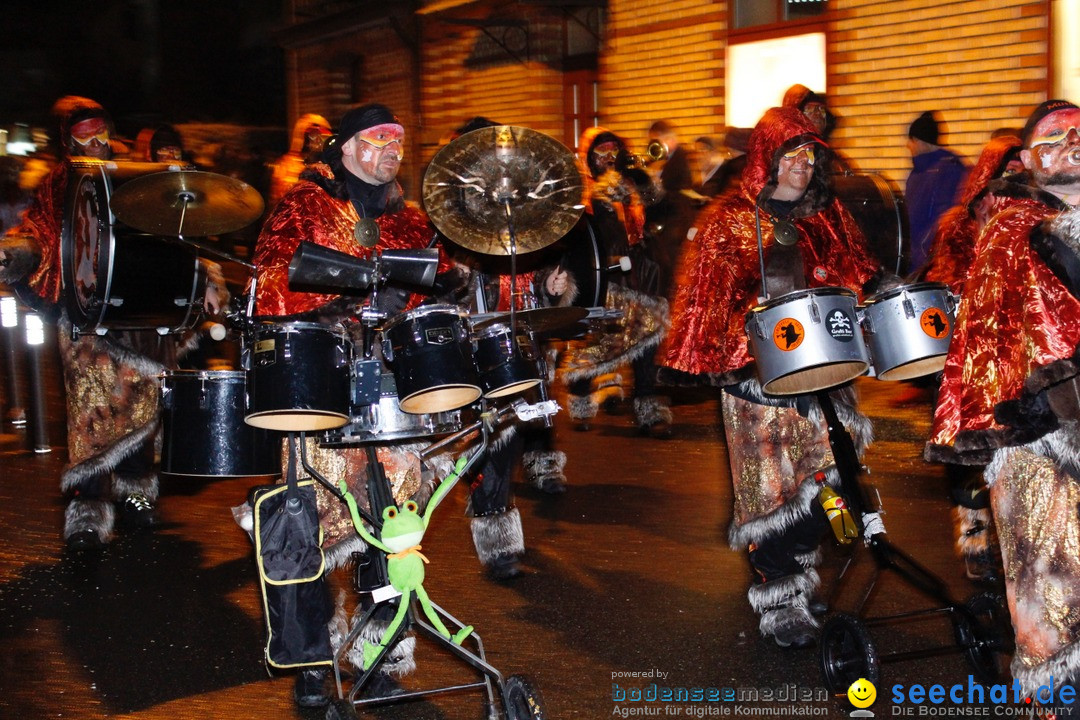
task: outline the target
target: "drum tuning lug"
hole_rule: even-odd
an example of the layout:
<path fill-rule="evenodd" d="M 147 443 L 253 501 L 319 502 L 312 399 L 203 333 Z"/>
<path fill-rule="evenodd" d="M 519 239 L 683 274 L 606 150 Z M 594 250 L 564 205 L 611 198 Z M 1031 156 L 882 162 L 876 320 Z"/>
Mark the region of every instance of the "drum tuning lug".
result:
<path fill-rule="evenodd" d="M 905 316 L 909 319 L 915 318 L 915 311 L 913 302 L 907 296 L 905 292 L 902 303 L 904 310 Z"/>

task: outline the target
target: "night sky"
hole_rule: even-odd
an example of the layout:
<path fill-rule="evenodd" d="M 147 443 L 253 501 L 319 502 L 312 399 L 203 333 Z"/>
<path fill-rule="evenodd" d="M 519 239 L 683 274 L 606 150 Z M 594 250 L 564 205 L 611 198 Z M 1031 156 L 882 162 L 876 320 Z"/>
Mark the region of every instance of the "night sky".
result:
<path fill-rule="evenodd" d="M 225 122 L 262 126 L 285 125 L 283 51 L 275 45 L 271 34 L 279 27 L 281 3 L 276 0 L 21 0 L 5 6 L 0 45 L 0 127 L 16 122 L 49 125 L 48 110 L 57 98 L 67 93 L 88 96 L 102 103 L 112 114 L 120 131 L 142 127 L 148 122 Z"/>

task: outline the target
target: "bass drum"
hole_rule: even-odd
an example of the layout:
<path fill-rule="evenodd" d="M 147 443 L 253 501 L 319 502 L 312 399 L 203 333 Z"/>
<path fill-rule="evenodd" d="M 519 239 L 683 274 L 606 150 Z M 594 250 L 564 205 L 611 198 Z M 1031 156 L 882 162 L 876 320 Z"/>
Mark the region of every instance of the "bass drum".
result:
<path fill-rule="evenodd" d="M 578 223 L 559 241 L 564 251 L 558 263 L 573 276 L 578 292 L 573 304 L 579 307 L 603 307 L 607 298 L 608 276 L 608 252 L 590 213 L 583 213 Z"/>
<path fill-rule="evenodd" d="M 899 275 L 904 274 L 902 265 L 906 262 L 908 244 L 905 212 L 901 194 L 891 186 L 887 180 L 878 174 L 845 174 L 832 175 L 834 193 L 844 206 L 852 215 L 865 236 L 872 252 L 885 268 Z"/>
<path fill-rule="evenodd" d="M 149 173 L 175 170 L 176 166 L 166 164 L 80 161 L 72 164 L 69 174 L 61 234 L 61 274 L 68 316 L 78 332 L 102 334 L 108 330 L 156 330 L 162 334 L 182 332 L 195 326 L 201 316 L 206 287 L 205 271 L 194 249 L 163 238 L 145 234 L 118 223 L 109 208 L 114 186 Z"/>
<path fill-rule="evenodd" d="M 244 419 L 247 408 L 246 378 L 244 371 L 212 371 L 178 370 L 165 372 L 160 378 L 162 405 L 163 439 L 161 454 L 161 471 L 166 474 L 208 477 L 222 477 L 279 475 L 281 471 L 281 435 L 246 424 Z"/>

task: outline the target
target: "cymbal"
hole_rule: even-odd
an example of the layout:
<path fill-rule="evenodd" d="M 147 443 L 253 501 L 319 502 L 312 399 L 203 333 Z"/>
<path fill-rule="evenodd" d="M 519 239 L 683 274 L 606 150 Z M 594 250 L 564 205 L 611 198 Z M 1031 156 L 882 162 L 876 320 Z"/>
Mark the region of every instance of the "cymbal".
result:
<path fill-rule="evenodd" d="M 504 255 L 527 253 L 546 247 L 559 239 L 576 224 L 583 210 L 583 183 L 572 152 L 553 138 L 528 128 L 512 126 L 494 126 L 463 134 L 440 150 L 428 166 L 423 183 L 423 198 L 426 211 L 438 229 L 451 240 L 469 249 L 485 254 Z M 515 242 L 511 242 L 510 230 L 511 224 Z"/>
<path fill-rule="evenodd" d="M 559 306 L 561 307 L 538 308 L 515 312 L 516 321 L 519 325 L 525 327 L 534 332 L 546 332 L 559 329 L 578 322 L 586 318 L 589 313 L 588 309 L 575 306 Z M 500 312 L 491 314 L 476 315 L 472 316 L 472 325 L 475 330 L 480 330 L 495 324 L 508 324 L 510 320 L 510 312 Z"/>
<path fill-rule="evenodd" d="M 201 236 L 222 234 L 238 230 L 252 223 L 262 214 L 264 203 L 258 191 L 246 183 L 228 176 L 208 172 L 183 170 L 154 173 L 133 178 L 117 188 L 113 193 L 110 205 L 115 216 L 124 223 L 143 232 L 161 235 L 176 235 Z"/>

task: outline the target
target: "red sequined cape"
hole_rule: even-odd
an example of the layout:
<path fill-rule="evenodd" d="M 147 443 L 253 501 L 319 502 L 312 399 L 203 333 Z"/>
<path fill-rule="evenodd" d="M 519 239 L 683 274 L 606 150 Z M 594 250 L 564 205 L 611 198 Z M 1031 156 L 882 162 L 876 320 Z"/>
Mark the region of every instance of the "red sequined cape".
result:
<path fill-rule="evenodd" d="M 964 284 L 926 454 L 932 460 L 978 464 L 987 463 L 996 448 L 1029 441 L 995 419 L 995 408 L 1026 393 L 1038 393 L 1037 376 L 1049 376 L 1051 366 L 1072 359 L 1080 346 L 1080 303 L 1029 244 L 1030 235 L 1040 224 L 1060 213 L 1061 205 L 1038 191 L 997 201 L 1001 209 L 988 223 L 976 242 L 977 251 Z"/>
<path fill-rule="evenodd" d="M 696 235 L 684 243 L 669 330 L 658 358 L 660 365 L 684 373 L 707 376 L 710 384 L 728 385 L 745 378 L 740 371 L 752 363 L 744 327 L 746 313 L 756 305 L 762 292 L 755 220 L 755 201 L 769 182 L 775 188 L 775 154 L 784 143 L 800 136 L 812 136 L 813 129 L 799 111 L 788 108 L 774 108 L 760 121 L 751 138 L 741 192 L 720 196 L 699 216 Z M 803 255 L 807 287 L 842 286 L 857 292 L 878 272 L 879 264 L 870 254 L 864 237 L 850 213 L 834 198 L 809 216 L 791 218 L 799 234 L 798 244 Z M 770 213 L 760 211 L 762 237 L 766 255 L 773 244 Z"/>
<path fill-rule="evenodd" d="M 363 247 L 354 239 L 353 230 L 359 217 L 350 200 L 336 199 L 312 181 L 301 180 L 277 205 L 263 227 L 256 245 L 254 260 L 257 269 L 256 314 L 262 316 L 287 316 L 315 310 L 337 299 L 339 295 L 291 291 L 288 284 L 288 265 L 300 242 L 305 240 L 364 259 L 371 258 L 373 249 Z M 423 212 L 410 206 L 399 212 L 385 214 L 376 220 L 381 232 L 377 249 L 419 249 L 427 247 L 435 236 L 435 230 Z M 440 251 L 440 272 L 449 266 Z"/>
<path fill-rule="evenodd" d="M 930 258 L 922 274 L 922 280 L 947 284 L 953 292 L 959 292 L 969 272 L 973 258 L 975 241 L 980 228 L 973 214 L 972 203 L 977 201 L 987 189 L 988 184 L 995 178 L 1006 155 L 1015 147 L 1021 145 L 1018 138 L 1008 136 L 992 139 L 986 146 L 969 174 L 958 203 L 944 213 L 938 222 L 938 228 L 930 252 Z"/>

